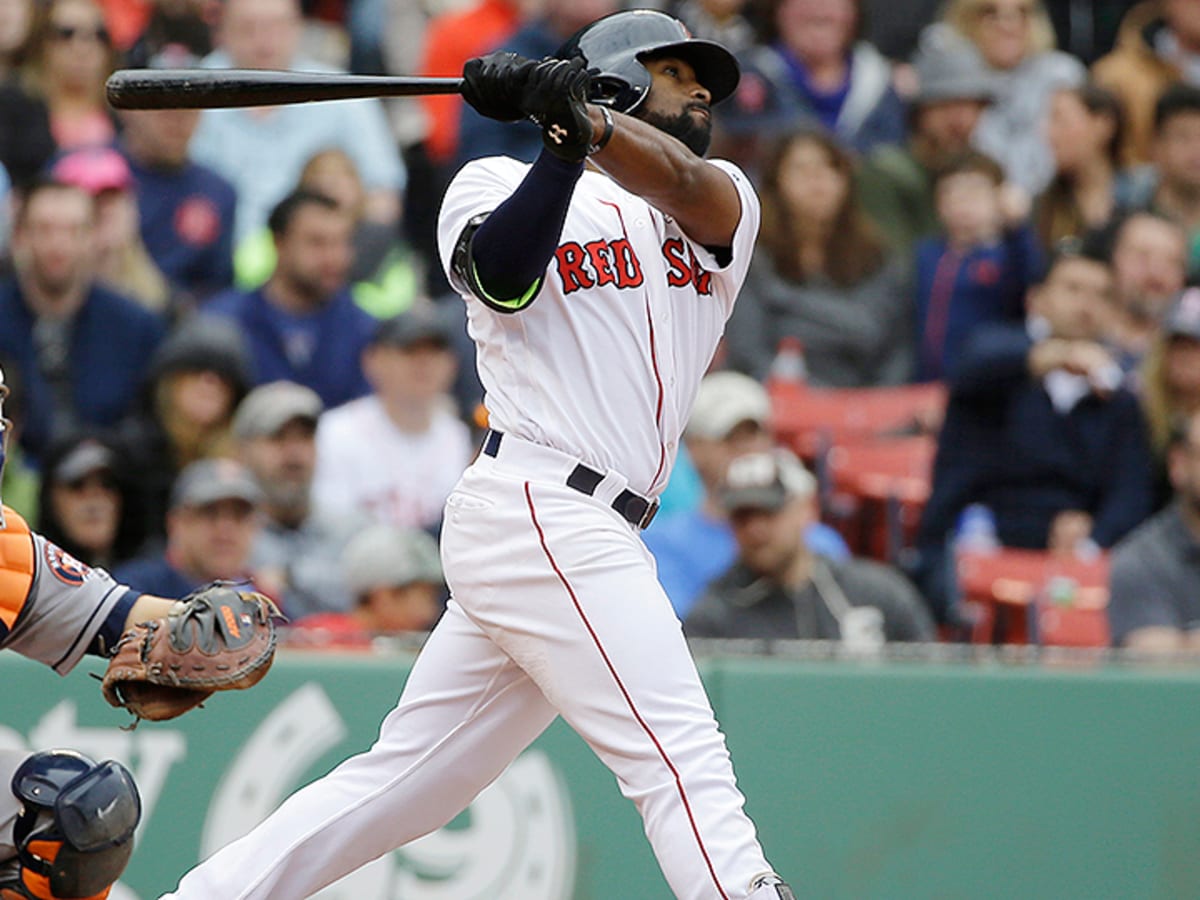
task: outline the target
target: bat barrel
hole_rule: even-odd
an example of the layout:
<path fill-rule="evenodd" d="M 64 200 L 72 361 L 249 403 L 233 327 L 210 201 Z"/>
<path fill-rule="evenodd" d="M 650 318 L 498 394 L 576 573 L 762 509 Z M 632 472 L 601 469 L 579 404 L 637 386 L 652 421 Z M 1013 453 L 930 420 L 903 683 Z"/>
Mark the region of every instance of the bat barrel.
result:
<path fill-rule="evenodd" d="M 113 72 L 105 86 L 109 104 L 119 109 L 213 108 L 265 106 L 348 99 L 459 93 L 462 81 L 458 78 L 354 75 L 339 73 L 315 73 L 263 70 L 219 69 L 130 69 Z"/>

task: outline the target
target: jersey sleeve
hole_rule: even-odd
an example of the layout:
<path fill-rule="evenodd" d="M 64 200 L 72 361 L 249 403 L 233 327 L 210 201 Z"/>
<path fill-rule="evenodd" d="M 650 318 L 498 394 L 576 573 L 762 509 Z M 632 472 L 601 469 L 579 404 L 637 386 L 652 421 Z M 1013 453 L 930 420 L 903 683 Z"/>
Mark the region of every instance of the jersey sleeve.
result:
<path fill-rule="evenodd" d="M 33 581 L 23 607 L 7 637 L 0 640 L 0 646 L 45 664 L 64 675 L 73 669 L 101 629 L 113 608 L 131 591 L 117 582 L 105 570 L 86 566 L 35 532 L 31 536 L 33 543 Z"/>
<path fill-rule="evenodd" d="M 446 190 L 438 219 L 438 246 L 440 259 L 450 284 L 460 295 L 469 296 L 472 292 L 453 271 L 453 255 L 460 236 L 472 221 L 496 208 L 511 194 L 528 170 L 528 165 L 511 159 L 492 157 L 475 160 L 463 166 Z"/>
<path fill-rule="evenodd" d="M 710 164 L 724 171 L 732 180 L 738 193 L 742 212 L 732 240 L 730 258 L 724 261 L 718 260 L 711 250 L 684 235 L 691 247 L 697 261 L 703 269 L 717 276 L 729 280 L 735 293 L 744 281 L 748 271 L 760 228 L 761 212 L 760 201 L 749 179 L 737 165 L 725 160 L 709 160 Z"/>

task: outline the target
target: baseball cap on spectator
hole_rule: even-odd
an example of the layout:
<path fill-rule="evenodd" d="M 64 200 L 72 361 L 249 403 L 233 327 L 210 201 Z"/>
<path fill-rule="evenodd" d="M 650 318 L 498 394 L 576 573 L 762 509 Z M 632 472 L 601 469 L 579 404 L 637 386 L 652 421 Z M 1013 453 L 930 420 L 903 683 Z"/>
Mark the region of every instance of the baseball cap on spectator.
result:
<path fill-rule="evenodd" d="M 121 154 L 111 148 L 100 147 L 77 150 L 64 156 L 52 167 L 52 175 L 58 181 L 81 188 L 95 196 L 107 191 L 128 191 L 134 189 L 134 178 L 127 162 Z"/>
<path fill-rule="evenodd" d="M 760 383 L 745 374 L 731 371 L 723 371 L 707 375 L 701 382 L 685 431 L 688 436 L 720 440 L 725 438 L 741 423 L 751 421 L 766 429 L 769 423 L 771 412 L 770 400 L 766 391 Z"/>
<path fill-rule="evenodd" d="M 113 451 L 98 440 L 92 439 L 85 439 L 67 452 L 54 468 L 51 474 L 52 481 L 62 484 L 70 484 L 76 482 L 97 471 L 113 471 L 116 462 Z"/>
<path fill-rule="evenodd" d="M 274 436 L 290 422 L 299 419 L 315 425 L 324 408 L 323 403 L 318 394 L 310 388 L 293 382 L 281 380 L 257 387 L 248 393 L 238 407 L 232 422 L 232 433 L 237 440 L 248 440 L 258 437 Z"/>
<path fill-rule="evenodd" d="M 452 342 L 452 335 L 448 325 L 442 316 L 432 309 L 415 309 L 381 321 L 377 327 L 372 338 L 373 344 L 406 348 L 422 342 L 434 342 L 448 348 Z"/>
<path fill-rule="evenodd" d="M 415 583 L 441 584 L 443 578 L 437 542 L 426 532 L 416 529 L 377 524 L 360 531 L 346 546 L 340 559 L 345 582 L 352 596 L 361 597 L 379 587 L 399 587 Z"/>
<path fill-rule="evenodd" d="M 718 496 L 722 507 L 728 512 L 749 509 L 778 511 L 792 498 L 812 496 L 816 487 L 815 479 L 794 455 L 782 448 L 771 451 L 746 454 L 731 461 Z"/>
<path fill-rule="evenodd" d="M 172 487 L 169 507 L 173 510 L 181 507 L 198 508 L 224 500 L 241 500 L 253 506 L 259 505 L 262 500 L 262 493 L 250 473 L 238 461 L 223 459 L 204 459 L 189 464 L 180 474 Z"/>
<path fill-rule="evenodd" d="M 1162 328 L 1166 337 L 1183 337 L 1200 341 L 1200 287 L 1190 287 L 1177 294 L 1164 317 Z"/>

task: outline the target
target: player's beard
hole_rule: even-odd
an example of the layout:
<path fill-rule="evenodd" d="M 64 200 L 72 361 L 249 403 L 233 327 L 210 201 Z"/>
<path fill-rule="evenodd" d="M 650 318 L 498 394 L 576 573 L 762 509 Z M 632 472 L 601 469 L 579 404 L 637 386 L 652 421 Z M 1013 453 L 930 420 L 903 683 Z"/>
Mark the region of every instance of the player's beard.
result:
<path fill-rule="evenodd" d="M 688 105 L 678 116 L 668 116 L 652 112 L 646 112 L 641 116 L 645 122 L 678 139 L 697 155 L 703 157 L 709 148 L 711 137 L 711 119 L 706 117 L 698 122 L 691 110 L 701 108 L 708 110 L 707 106 L 698 106 Z"/>

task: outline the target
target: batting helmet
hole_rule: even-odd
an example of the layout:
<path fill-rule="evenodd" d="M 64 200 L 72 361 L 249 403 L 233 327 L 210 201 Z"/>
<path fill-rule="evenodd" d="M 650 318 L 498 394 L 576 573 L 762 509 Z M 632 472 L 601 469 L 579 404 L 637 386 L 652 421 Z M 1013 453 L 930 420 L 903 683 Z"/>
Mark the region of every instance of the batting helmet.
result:
<path fill-rule="evenodd" d="M 562 59 L 583 57 L 592 76 L 589 101 L 626 113 L 632 112 L 643 102 L 651 86 L 651 75 L 642 62 L 667 55 L 680 59 L 693 66 L 698 81 L 708 90 L 714 104 L 728 97 L 735 89 L 740 76 L 738 64 L 730 52 L 715 42 L 692 38 L 683 23 L 671 16 L 654 10 L 638 9 L 614 13 L 585 26 L 560 47 L 555 56 Z"/>

